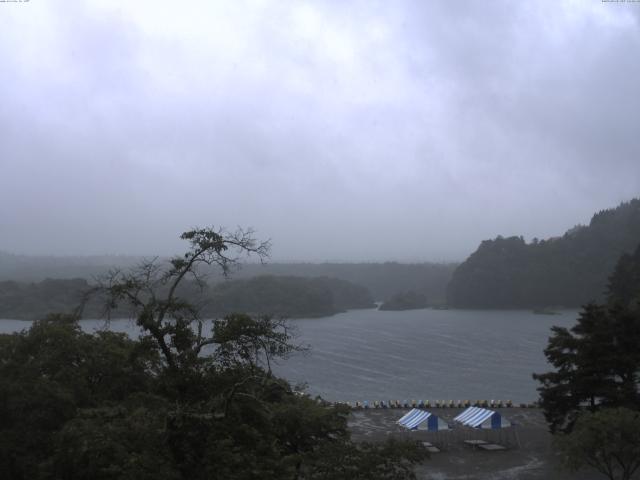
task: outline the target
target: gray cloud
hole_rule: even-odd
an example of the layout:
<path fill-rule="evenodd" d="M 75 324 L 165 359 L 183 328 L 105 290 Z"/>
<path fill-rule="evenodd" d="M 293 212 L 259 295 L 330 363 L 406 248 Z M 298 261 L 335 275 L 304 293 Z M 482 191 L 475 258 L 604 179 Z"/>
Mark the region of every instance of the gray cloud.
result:
<path fill-rule="evenodd" d="M 0 5 L 0 75 L 3 89 L 0 107 L 0 250 L 27 253 L 170 253 L 179 250 L 178 232 L 195 225 L 249 225 L 274 242 L 274 259 L 311 260 L 445 260 L 465 258 L 481 239 L 498 235 L 552 236 L 588 219 L 593 212 L 637 195 L 640 190 L 640 139 L 637 133 L 640 75 L 640 5 L 593 2 L 207 2 L 110 2 L 33 3 Z"/>

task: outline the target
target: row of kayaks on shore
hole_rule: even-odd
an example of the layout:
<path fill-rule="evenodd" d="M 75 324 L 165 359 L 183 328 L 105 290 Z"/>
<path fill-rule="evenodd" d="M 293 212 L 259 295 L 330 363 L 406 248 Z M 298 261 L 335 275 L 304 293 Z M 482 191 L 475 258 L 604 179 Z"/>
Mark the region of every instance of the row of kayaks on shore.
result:
<path fill-rule="evenodd" d="M 381 401 L 377 401 L 370 402 L 366 401 L 346 402 L 335 402 L 335 404 L 344 405 L 355 409 L 384 408 L 395 408 L 399 409 L 406 408 L 467 408 L 471 407 L 494 408 L 512 408 L 516 407 L 523 408 L 536 408 L 538 404 L 532 403 L 525 403 L 515 404 L 510 400 L 505 401 L 497 400 L 479 400 L 474 402 L 469 400 L 461 401 L 453 401 L 437 400 L 433 402 L 426 400 L 414 400 L 410 401 L 406 400 L 402 402 L 398 400 Z"/>

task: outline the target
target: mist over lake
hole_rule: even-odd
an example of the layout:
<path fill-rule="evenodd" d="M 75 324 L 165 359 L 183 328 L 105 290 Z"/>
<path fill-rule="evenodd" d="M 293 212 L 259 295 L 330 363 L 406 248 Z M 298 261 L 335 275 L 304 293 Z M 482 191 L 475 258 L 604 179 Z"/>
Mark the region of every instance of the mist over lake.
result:
<path fill-rule="evenodd" d="M 577 310 L 563 310 L 560 315 L 539 315 L 523 310 L 438 310 L 430 309 L 390 312 L 367 309 L 350 311 L 329 317 L 289 320 L 296 329 L 296 342 L 311 346 L 308 352 L 298 353 L 275 367 L 276 372 L 293 383 L 307 382 L 309 393 L 332 401 L 428 399 L 433 400 L 511 400 L 515 402 L 531 402 L 537 399 L 536 384 L 530 376 L 535 372 L 543 372 L 549 369 L 543 353 L 552 325 L 567 326 L 575 325 Z M 130 320 L 111 320 L 109 328 L 135 336 L 139 328 Z M 1 320 L 0 332 L 5 333 L 27 328 L 30 322 Z M 90 332 L 105 327 L 105 320 L 82 320 L 83 329 Z"/>

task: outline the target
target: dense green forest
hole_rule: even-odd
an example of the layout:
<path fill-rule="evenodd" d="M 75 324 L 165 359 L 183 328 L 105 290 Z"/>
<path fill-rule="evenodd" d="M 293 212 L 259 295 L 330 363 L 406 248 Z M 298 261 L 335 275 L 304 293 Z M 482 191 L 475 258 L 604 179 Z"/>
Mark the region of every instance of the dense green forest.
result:
<path fill-rule="evenodd" d="M 374 302 L 367 289 L 346 281 L 328 277 L 310 278 L 283 276 L 261 276 L 248 279 L 220 281 L 210 286 L 200 286 L 192 281 L 185 281 L 180 287 L 180 294 L 199 308 L 202 315 L 210 317 L 220 317 L 232 312 L 246 312 L 288 317 L 327 316 L 349 309 L 374 307 Z M 83 279 L 49 279 L 36 283 L 0 282 L 0 318 L 29 319 L 43 318 L 50 312 L 72 313 L 82 301 L 83 293 L 91 289 L 93 285 Z M 93 299 L 84 306 L 83 318 L 98 318 L 104 313 L 100 302 Z M 115 315 L 128 315 L 123 311 L 115 311 Z"/>
<path fill-rule="evenodd" d="M 30 283 L 11 281 L 0 281 L 0 318 L 11 319 L 21 319 L 32 320 L 45 317 L 49 312 L 56 312 L 71 313 L 80 305 L 84 292 L 90 289 L 90 285 L 86 280 L 78 278 L 74 279 L 46 279 L 37 283 Z M 97 316 L 99 315 L 97 308 L 93 308 L 91 312 Z"/>
<path fill-rule="evenodd" d="M 412 291 L 402 292 L 394 295 L 383 303 L 379 308 L 379 310 L 396 311 L 427 308 L 428 304 L 426 295 Z"/>
<path fill-rule="evenodd" d="M 234 278 L 240 278 L 262 274 L 316 277 L 326 276 L 349 281 L 367 288 L 376 301 L 382 301 L 398 293 L 412 290 L 426 295 L 432 303 L 444 303 L 446 299 L 446 288 L 457 265 L 453 263 L 408 263 L 386 262 L 384 263 L 308 263 L 290 264 L 280 263 L 260 265 L 244 265 L 240 271 L 234 274 Z"/>
<path fill-rule="evenodd" d="M 563 463 L 570 470 L 577 471 L 589 466 L 612 480 L 631 480 L 640 466 L 640 345 L 640 245 L 634 253 L 621 256 L 609 280 L 605 304 L 589 303 L 582 308 L 576 323 L 571 328 L 555 326 L 544 351 L 552 371 L 532 375 L 539 382 L 540 404 L 551 431 L 555 436 L 555 446 Z"/>
<path fill-rule="evenodd" d="M 209 296 L 210 300 L 204 307 L 204 312 L 212 316 L 219 316 L 238 311 L 289 317 L 320 316 L 331 315 L 348 309 L 363 308 L 371 308 L 375 306 L 369 291 L 365 288 L 347 281 L 326 277 L 310 278 L 287 276 L 261 276 L 243 280 L 232 280 L 218 283 L 211 288 Z"/>
<path fill-rule="evenodd" d="M 301 349 L 294 341 L 284 320 L 235 313 L 206 326 L 196 306 L 179 293 L 185 280 L 199 281 L 198 266 L 216 264 L 225 271 L 234 263 L 232 250 L 264 256 L 268 248 L 243 231 L 228 236 L 207 228 L 183 233 L 190 246 L 188 252 L 160 265 L 152 261 L 132 270 L 115 272 L 95 285 L 93 292 L 108 308 L 131 310 L 142 335 L 134 341 L 124 334 L 102 331 L 91 334 L 82 331 L 75 316 L 54 315 L 33 323 L 28 331 L 0 336 L 0 478 L 16 480 L 52 479 L 73 480 L 151 479 L 155 480 L 254 479 L 273 480 L 414 479 L 413 466 L 428 457 L 425 449 L 414 441 L 352 442 L 347 426 L 348 409 L 311 398 L 273 374 L 271 363 Z"/>
<path fill-rule="evenodd" d="M 606 289 L 606 302 L 602 304 L 590 303 L 582 308 L 576 324 L 572 328 L 552 326 L 552 334 L 545 352 L 550 365 L 555 367 L 557 371 L 541 374 L 534 374 L 534 378 L 540 382 L 541 403 L 552 430 L 570 431 L 576 418 L 587 404 L 592 410 L 598 407 L 615 406 L 633 407 L 636 411 L 640 409 L 640 350 L 637 346 L 640 342 L 640 245 L 633 253 L 622 255 L 615 266 Z"/>
<path fill-rule="evenodd" d="M 246 263 L 233 274 L 234 279 L 246 279 L 266 275 L 306 277 L 330 277 L 348 281 L 367 288 L 375 300 L 382 301 L 399 292 L 411 290 L 423 293 L 434 303 L 444 303 L 446 296 L 446 287 L 457 264 L 425 263 L 416 263 L 410 264 L 391 262 L 378 263 Z M 138 257 L 113 256 L 73 257 L 33 257 L 16 255 L 0 252 L 0 280 L 11 280 L 21 282 L 39 282 L 48 278 L 54 279 L 91 278 L 108 273 L 113 268 L 131 268 L 145 259 Z M 210 275 L 212 283 L 222 280 L 219 270 L 205 268 L 202 273 Z"/>
<path fill-rule="evenodd" d="M 640 242 L 640 200 L 634 199 L 615 208 L 601 211 L 593 216 L 588 226 L 578 226 L 568 231 L 561 237 L 533 241 L 529 244 L 521 237 L 498 238 L 483 241 L 477 250 L 456 269 L 448 286 L 448 301 L 450 305 L 463 308 L 533 308 L 551 306 L 576 307 L 591 301 L 603 301 L 608 277 L 612 272 L 618 258 L 623 254 L 632 252 Z"/>

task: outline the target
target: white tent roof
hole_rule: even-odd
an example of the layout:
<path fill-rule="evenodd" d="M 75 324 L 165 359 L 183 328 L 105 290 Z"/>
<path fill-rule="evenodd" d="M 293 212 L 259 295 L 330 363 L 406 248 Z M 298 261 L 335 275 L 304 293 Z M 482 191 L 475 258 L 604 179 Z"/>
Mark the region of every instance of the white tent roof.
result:
<path fill-rule="evenodd" d="M 449 428 L 446 423 L 430 412 L 418 409 L 413 409 L 395 422 L 408 429 L 421 429 L 433 431 L 444 430 Z"/>
<path fill-rule="evenodd" d="M 502 417 L 498 412 L 478 407 L 469 407 L 453 420 L 474 428 L 501 428 L 511 426 L 510 422 Z"/>

